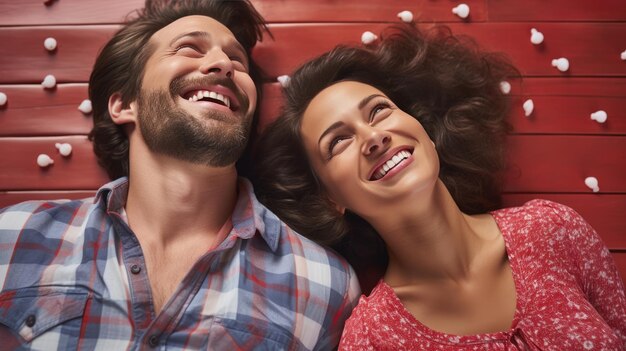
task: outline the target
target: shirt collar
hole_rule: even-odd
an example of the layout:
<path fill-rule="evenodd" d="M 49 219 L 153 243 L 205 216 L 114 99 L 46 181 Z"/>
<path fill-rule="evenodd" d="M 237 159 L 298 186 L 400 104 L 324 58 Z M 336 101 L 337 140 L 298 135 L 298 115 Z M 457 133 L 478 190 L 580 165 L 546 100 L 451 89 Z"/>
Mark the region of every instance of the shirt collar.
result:
<path fill-rule="evenodd" d="M 121 177 L 102 186 L 98 190 L 94 199 L 94 203 L 99 203 L 103 205 L 107 212 L 115 212 L 119 213 L 123 211 L 126 202 L 128 191 L 128 177 Z"/>
<path fill-rule="evenodd" d="M 232 215 L 233 229 L 234 234 L 244 239 L 250 238 L 257 232 L 261 235 L 273 252 L 277 249 L 282 229 L 281 222 L 276 215 L 269 210 L 258 201 L 254 193 L 252 184 L 247 179 L 239 177 L 239 191 L 237 203 Z"/>
<path fill-rule="evenodd" d="M 234 235 L 243 239 L 251 239 L 256 233 L 260 234 L 270 248 L 274 251 L 277 249 L 282 229 L 282 222 L 270 211 L 258 201 L 254 193 L 252 185 L 247 179 L 240 177 L 238 187 L 238 198 L 232 216 L 231 216 L 233 228 L 229 236 Z M 122 177 L 104 185 L 98 190 L 94 199 L 94 203 L 99 203 L 104 206 L 107 212 L 123 213 L 128 193 L 128 177 Z"/>

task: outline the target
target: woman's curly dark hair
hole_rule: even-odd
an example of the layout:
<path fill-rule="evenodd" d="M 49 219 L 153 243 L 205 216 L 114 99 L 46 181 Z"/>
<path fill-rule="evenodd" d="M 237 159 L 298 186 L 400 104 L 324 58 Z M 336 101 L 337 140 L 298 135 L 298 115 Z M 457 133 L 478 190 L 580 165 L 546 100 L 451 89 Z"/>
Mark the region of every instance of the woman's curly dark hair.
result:
<path fill-rule="evenodd" d="M 500 81 L 520 75 L 503 55 L 483 51 L 469 38 L 453 35 L 448 27 L 438 26 L 426 31 L 407 25 L 390 27 L 383 34 L 377 44 L 365 47 L 340 46 L 303 65 L 292 75 L 289 85 L 284 89 L 285 103 L 281 116 L 267 128 L 256 145 L 256 166 L 253 179 L 258 198 L 295 230 L 321 244 L 333 245 L 349 259 L 355 255 L 379 259 L 384 250 L 382 243 L 378 248 L 364 235 L 377 240 L 381 240 L 372 228 L 349 210 L 345 216 L 340 215 L 330 203 L 324 190 L 311 168 L 301 141 L 300 131 L 301 119 L 311 100 L 321 91 L 339 81 L 352 80 L 371 85 L 382 91 L 401 109 L 417 119 L 435 143 L 440 160 L 440 177 L 461 210 L 468 214 L 483 213 L 500 207 L 501 174 L 504 168 L 504 139 L 510 128 L 506 120 L 508 102 L 499 89 Z"/>
<path fill-rule="evenodd" d="M 89 135 L 99 163 L 107 172 L 111 179 L 129 175 L 128 153 L 129 149 L 128 138 L 122 127 L 112 122 L 108 109 L 109 97 L 115 93 L 120 93 L 125 108 L 139 97 L 145 64 L 154 50 L 148 41 L 154 33 L 181 18 L 192 15 L 209 16 L 229 28 L 249 56 L 257 41 L 262 39 L 263 31 L 268 31 L 264 20 L 248 0 L 235 1 L 219 0 L 146 0 L 145 7 L 137 12 L 137 16 L 125 24 L 104 47 L 97 58 L 89 82 L 89 95 L 93 108 L 94 126 Z M 257 87 L 257 93 L 261 101 L 261 90 L 262 72 L 250 58 L 250 74 Z"/>

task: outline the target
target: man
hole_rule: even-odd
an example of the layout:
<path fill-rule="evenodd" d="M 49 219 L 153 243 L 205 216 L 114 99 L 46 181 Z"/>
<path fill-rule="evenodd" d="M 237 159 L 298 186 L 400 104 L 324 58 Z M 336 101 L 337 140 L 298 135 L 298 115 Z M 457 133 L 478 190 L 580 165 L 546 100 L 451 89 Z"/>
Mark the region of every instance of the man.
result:
<path fill-rule="evenodd" d="M 94 109 L 94 128 L 90 135 L 100 162 L 115 180 L 99 189 L 94 199 L 78 201 L 32 202 L 9 207 L 0 213 L 0 349 L 121 350 L 156 348 L 179 350 L 228 350 L 245 349 L 280 350 L 331 349 L 336 347 L 344 323 L 360 293 L 351 267 L 335 255 L 294 233 L 255 200 L 250 182 L 237 177 L 235 163 L 246 147 L 260 88 L 249 53 L 265 27 L 263 20 L 247 1 L 172 0 L 166 3 L 147 1 L 145 9 L 116 34 L 98 56 L 90 81 L 90 96 Z"/>

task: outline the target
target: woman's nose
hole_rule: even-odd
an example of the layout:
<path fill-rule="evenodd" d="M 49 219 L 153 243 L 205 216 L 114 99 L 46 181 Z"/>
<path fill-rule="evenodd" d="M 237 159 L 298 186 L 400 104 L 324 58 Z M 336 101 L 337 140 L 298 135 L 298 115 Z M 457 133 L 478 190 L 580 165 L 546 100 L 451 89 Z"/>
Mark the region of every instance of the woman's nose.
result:
<path fill-rule="evenodd" d="M 364 155 L 369 156 L 378 153 L 385 152 L 388 148 L 391 141 L 391 137 L 390 133 L 384 130 L 379 129 L 370 127 L 367 131 L 362 151 Z"/>
<path fill-rule="evenodd" d="M 232 78 L 233 70 L 233 66 L 232 62 L 228 56 L 221 49 L 217 48 L 213 48 L 212 50 L 208 51 L 202 59 L 203 61 L 200 70 L 203 74 L 210 74 L 212 73 L 222 77 Z"/>

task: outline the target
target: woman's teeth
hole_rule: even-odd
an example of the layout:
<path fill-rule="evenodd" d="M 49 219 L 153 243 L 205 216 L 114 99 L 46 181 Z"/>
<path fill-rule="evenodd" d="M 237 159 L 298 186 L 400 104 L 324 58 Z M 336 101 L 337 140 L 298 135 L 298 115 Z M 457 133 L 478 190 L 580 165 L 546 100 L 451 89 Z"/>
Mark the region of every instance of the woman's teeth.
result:
<path fill-rule="evenodd" d="M 380 167 L 374 174 L 373 179 L 376 180 L 380 179 L 385 176 L 388 172 L 396 166 L 403 160 L 409 158 L 411 154 L 409 151 L 403 150 L 395 155 Z"/>

